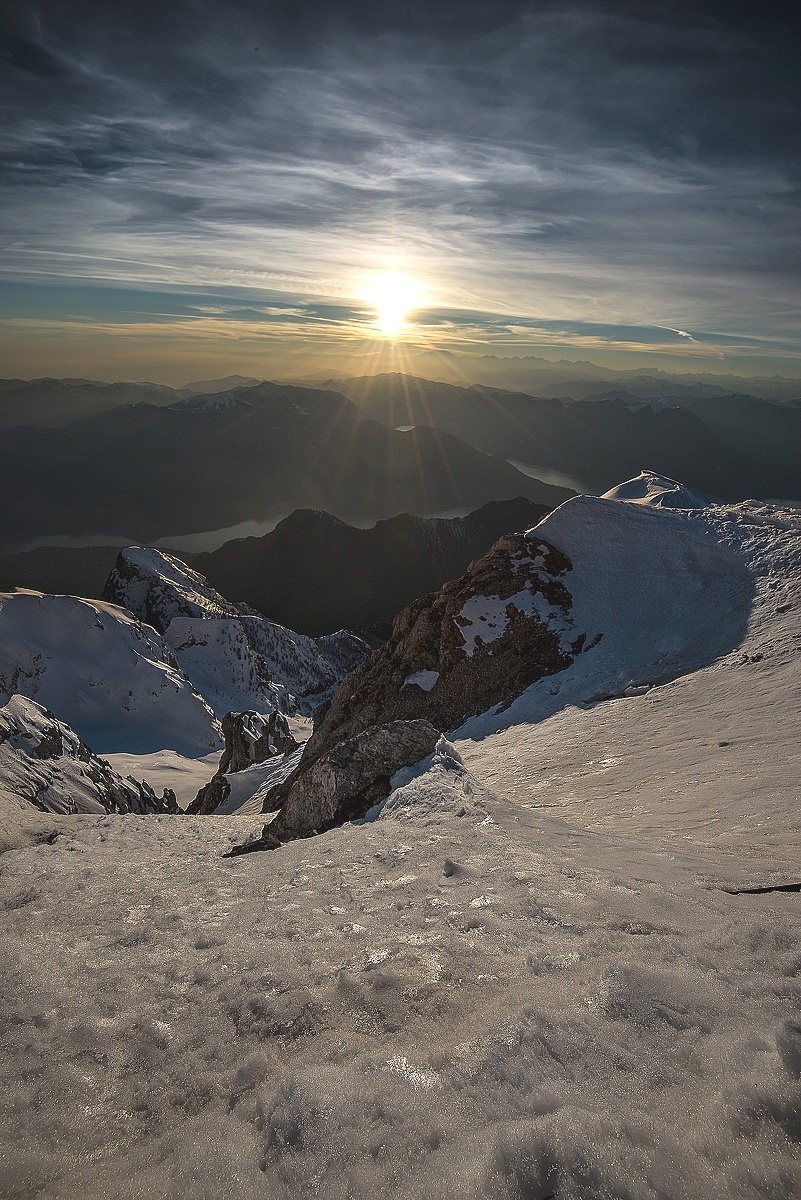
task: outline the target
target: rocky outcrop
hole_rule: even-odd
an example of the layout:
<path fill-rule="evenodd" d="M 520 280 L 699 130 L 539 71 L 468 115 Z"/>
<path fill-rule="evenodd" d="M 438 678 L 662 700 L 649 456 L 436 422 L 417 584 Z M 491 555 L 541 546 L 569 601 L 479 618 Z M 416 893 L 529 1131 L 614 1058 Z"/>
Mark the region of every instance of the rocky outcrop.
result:
<path fill-rule="evenodd" d="M 57 813 L 175 813 L 179 811 L 174 793 L 169 788 L 158 798 L 149 786 L 130 777 L 123 779 L 105 760 L 94 754 L 69 726 L 59 721 L 45 708 L 24 696 L 14 695 L 0 711 L 0 787 L 41 811 Z"/>
<path fill-rule="evenodd" d="M 370 650 L 363 639 L 344 629 L 331 634 L 316 636 L 314 640 L 322 656 L 329 665 L 337 680 L 341 680 L 363 662 Z"/>
<path fill-rule="evenodd" d="M 298 743 L 290 731 L 286 718 L 279 712 L 264 714 L 250 710 L 242 713 L 229 713 L 223 718 L 222 725 L 225 746 L 218 769 L 208 784 L 201 789 L 186 810 L 189 814 L 206 815 L 215 812 L 230 794 L 230 786 L 226 775 L 241 771 L 274 757 L 286 755 L 298 748 Z"/>
<path fill-rule="evenodd" d="M 535 681 L 566 669 L 584 646 L 585 635 L 576 630 L 571 616 L 572 598 L 564 579 L 573 568 L 568 558 L 534 531 L 504 537 L 460 579 L 415 602 L 396 618 L 390 640 L 347 677 L 330 706 L 318 709 L 314 731 L 293 774 L 266 795 L 264 810 L 279 812 L 254 848 L 273 848 L 284 840 L 308 835 L 357 816 L 387 794 L 389 774 L 431 752 L 437 734 L 459 726 L 467 718 L 497 706 L 507 706 Z"/>
<path fill-rule="evenodd" d="M 351 820 L 360 818 L 390 794 L 392 776 L 403 767 L 416 763 L 433 752 L 440 736 L 438 731 L 426 721 L 396 721 L 369 729 L 354 737 L 338 744 L 281 785 L 282 807 L 275 819 L 265 827 L 260 840 L 237 848 L 234 854 L 257 849 L 272 849 L 287 841 L 320 833 Z"/>
<path fill-rule="evenodd" d="M 425 720 L 442 732 L 455 728 L 469 717 L 498 705 L 507 706 L 536 680 L 564 670 L 583 646 L 583 635 L 574 629 L 570 613 L 573 599 L 564 581 L 572 567 L 567 558 L 533 532 L 505 536 L 459 579 L 414 602 L 396 618 L 391 638 L 347 678 L 328 709 L 321 710 L 302 762 L 312 761 L 339 741 L 353 737 L 369 727 L 397 720 Z"/>
<path fill-rule="evenodd" d="M 240 616 L 249 610 L 231 603 L 209 586 L 203 576 L 194 571 L 174 555 L 152 548 L 132 546 L 121 550 L 103 591 L 102 599 L 128 610 L 163 634 L 176 617 Z"/>

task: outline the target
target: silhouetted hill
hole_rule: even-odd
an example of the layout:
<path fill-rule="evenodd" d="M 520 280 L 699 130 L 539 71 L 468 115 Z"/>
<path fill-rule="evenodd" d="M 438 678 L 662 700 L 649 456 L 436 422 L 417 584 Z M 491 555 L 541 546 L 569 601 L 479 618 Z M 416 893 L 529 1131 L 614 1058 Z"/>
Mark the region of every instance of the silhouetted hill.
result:
<path fill-rule="evenodd" d="M 174 403 L 180 394 L 173 389 L 163 385 L 144 383 L 106 383 L 88 380 L 44 378 L 30 381 L 18 380 L 0 380 L 0 429 L 6 430 L 22 425 L 50 428 L 60 427 L 78 419 L 133 404 L 164 405 Z"/>
<path fill-rule="evenodd" d="M 726 499 L 773 496 L 798 497 L 801 493 L 801 476 L 796 449 L 801 442 L 801 409 L 769 403 L 750 396 L 710 395 L 716 389 L 699 385 L 698 389 L 666 384 L 662 400 L 658 381 L 630 380 L 624 390 L 609 389 L 586 400 L 544 398 L 479 386 L 466 388 L 398 374 L 344 380 L 337 386 L 360 406 L 363 413 L 390 427 L 424 425 L 450 432 L 490 454 L 588 480 L 599 492 L 608 489 L 616 479 L 637 473 L 644 465 Z M 638 393 L 647 392 L 647 404 Z"/>
<path fill-rule="evenodd" d="M 354 528 L 323 511 L 296 510 L 265 537 L 231 540 L 215 552 L 194 556 L 193 567 L 227 595 L 251 605 L 270 618 L 305 633 L 318 634 L 343 627 L 364 630 L 387 624 L 405 605 L 464 572 L 471 561 L 483 555 L 505 533 L 526 529 L 538 523 L 548 509 L 519 497 L 513 500 L 492 502 L 460 519 L 424 519 L 401 514 L 367 529 Z"/>
<path fill-rule="evenodd" d="M 16 505 L 5 514 L 5 543 L 33 535 L 107 533 L 126 541 L 152 542 L 166 536 L 225 528 L 250 519 L 279 518 L 297 508 L 312 506 L 355 520 L 380 519 L 404 510 L 425 514 L 471 509 L 490 500 L 521 496 L 550 507 L 568 497 L 566 489 L 548 487 L 448 434 L 430 428 L 401 433 L 368 419 L 345 397 L 330 392 L 265 383 L 163 406 L 137 404 L 89 416 L 56 429 L 15 428 L 7 431 L 0 443 L 0 477 Z"/>

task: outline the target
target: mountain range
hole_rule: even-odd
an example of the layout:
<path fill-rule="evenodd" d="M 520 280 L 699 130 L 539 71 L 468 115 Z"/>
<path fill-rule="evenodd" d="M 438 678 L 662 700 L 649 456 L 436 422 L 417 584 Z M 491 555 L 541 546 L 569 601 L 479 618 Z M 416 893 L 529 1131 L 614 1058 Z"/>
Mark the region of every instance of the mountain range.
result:
<path fill-rule="evenodd" d="M 90 415 L 55 428 L 20 426 L 6 430 L 0 446 L 0 473 L 17 503 L 4 516 L 3 541 L 66 534 L 121 533 L 126 541 L 153 541 L 170 535 L 230 527 L 251 519 L 279 518 L 299 507 L 322 508 L 344 518 L 377 519 L 408 510 L 424 516 L 452 510 L 467 511 L 489 500 L 521 496 L 551 507 L 571 494 L 523 475 L 506 461 L 493 458 L 451 435 L 427 427 L 399 433 L 367 418 L 346 398 L 326 391 L 262 384 L 182 400 L 164 407 L 142 402 Z"/>
<path fill-rule="evenodd" d="M 359 526 L 406 512 L 423 517 L 466 512 L 491 500 L 520 496 L 551 508 L 576 490 L 599 493 L 647 465 L 724 499 L 800 497 L 801 405 L 797 381 L 610 371 L 584 363 L 519 360 L 532 379 L 528 390 L 505 391 L 498 387 L 518 360 L 495 360 L 481 361 L 496 379 L 467 386 L 398 373 L 332 379 L 314 386 L 269 383 L 238 375 L 171 388 L 164 385 L 67 380 L 0 380 L 0 469 L 17 502 L 3 513 L 0 548 L 3 554 L 65 541 L 112 545 L 203 537 L 192 549 L 211 550 L 247 522 L 270 526 L 298 508 L 319 509 Z M 411 358 L 452 377 L 454 368 L 446 355 Z"/>
<path fill-rule="evenodd" d="M 502 534 L 536 525 L 548 510 L 521 497 L 513 500 L 493 501 L 462 518 L 441 519 L 414 517 L 404 513 L 363 530 L 350 526 L 330 514 L 311 510 L 297 510 L 264 537 L 232 540 L 213 553 L 194 555 L 191 564 L 222 592 L 243 601 L 272 619 L 305 633 L 318 634 L 345 627 L 387 636 L 394 616 L 411 601 L 462 574 L 472 560 L 481 557 Z"/>
<path fill-rule="evenodd" d="M 467 388 L 390 372 L 383 375 L 333 381 L 331 385 L 358 404 L 363 414 L 390 427 L 427 426 L 451 433 L 495 456 L 578 479 L 585 490 L 603 492 L 621 478 L 636 474 L 643 465 L 731 501 L 755 496 L 801 498 L 801 469 L 797 447 L 801 446 L 801 406 L 779 405 L 748 395 L 711 394 L 708 386 L 689 387 L 640 378 L 630 381 L 629 390 L 599 387 L 596 380 L 581 399 L 537 397 L 476 385 Z"/>

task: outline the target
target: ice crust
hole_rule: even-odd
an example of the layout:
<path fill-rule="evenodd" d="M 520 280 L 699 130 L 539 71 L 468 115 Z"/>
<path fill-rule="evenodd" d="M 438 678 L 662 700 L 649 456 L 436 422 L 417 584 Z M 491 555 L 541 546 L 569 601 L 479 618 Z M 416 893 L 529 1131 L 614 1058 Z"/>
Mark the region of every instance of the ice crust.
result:
<path fill-rule="evenodd" d="M 51 817 L 53 839 L 3 854 L 0 893 L 5 925 L 0 983 L 8 1022 L 0 1068 L 0 1194 L 67 1200 L 83 1197 L 278 1200 L 299 1196 L 463 1200 L 790 1200 L 801 1194 L 800 927 L 796 894 L 732 895 L 723 888 L 801 880 L 798 738 L 801 552 L 800 515 L 759 504 L 678 509 L 608 500 L 569 501 L 536 530 L 572 558 L 573 619 L 604 636 L 568 670 L 535 686 L 504 714 L 489 713 L 397 777 L 377 819 L 291 843 L 274 852 L 223 859 L 220 853 L 262 825 L 263 817 Z"/>

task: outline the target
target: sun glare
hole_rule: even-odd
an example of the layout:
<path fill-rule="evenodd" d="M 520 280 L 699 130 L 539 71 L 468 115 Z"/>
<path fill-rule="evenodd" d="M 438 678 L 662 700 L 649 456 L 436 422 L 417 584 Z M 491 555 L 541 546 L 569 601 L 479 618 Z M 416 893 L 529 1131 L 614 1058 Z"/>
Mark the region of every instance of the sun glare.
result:
<path fill-rule="evenodd" d="M 411 279 L 399 273 L 385 273 L 375 278 L 367 292 L 368 302 L 375 307 L 376 313 L 375 323 L 378 332 L 384 336 L 398 338 L 406 328 L 408 313 L 420 305 L 420 297 L 419 290 Z"/>

